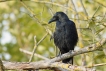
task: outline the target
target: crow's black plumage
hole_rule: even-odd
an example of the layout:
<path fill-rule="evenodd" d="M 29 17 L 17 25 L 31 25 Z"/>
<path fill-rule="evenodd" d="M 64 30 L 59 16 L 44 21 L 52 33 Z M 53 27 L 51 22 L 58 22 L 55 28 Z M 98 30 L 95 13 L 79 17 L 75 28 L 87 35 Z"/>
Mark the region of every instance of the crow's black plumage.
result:
<path fill-rule="evenodd" d="M 64 13 L 62 12 L 56 12 L 52 18 L 50 19 L 49 23 L 57 21 L 56 22 L 56 26 L 55 31 L 53 35 L 55 45 L 60 49 L 61 54 L 63 54 L 69 52 L 70 50 L 74 50 L 75 45 L 77 44 L 78 38 L 76 27 L 73 21 L 69 20 L 68 16 Z M 66 59 L 61 62 L 65 63 L 69 63 L 73 64 L 73 57 Z"/>

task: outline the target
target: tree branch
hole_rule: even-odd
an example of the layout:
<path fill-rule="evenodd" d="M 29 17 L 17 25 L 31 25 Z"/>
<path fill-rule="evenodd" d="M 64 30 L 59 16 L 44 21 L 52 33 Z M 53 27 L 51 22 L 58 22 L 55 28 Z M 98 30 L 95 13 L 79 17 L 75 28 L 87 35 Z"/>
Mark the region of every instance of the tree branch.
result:
<path fill-rule="evenodd" d="M 15 62 L 3 61 L 3 63 L 6 69 L 12 69 L 10 70 L 19 69 L 27 70 L 32 69 L 32 70 L 39 69 L 45 69 L 50 68 L 59 67 L 69 70 L 79 70 L 83 71 L 87 70 L 91 71 L 91 69 L 83 66 L 77 66 L 69 64 L 66 64 L 58 62 L 50 63 L 47 61 L 31 62 L 30 63 L 26 62 Z"/>
<path fill-rule="evenodd" d="M 34 53 L 34 56 L 38 57 L 45 60 L 49 60 L 49 59 L 40 55 L 41 54 Z M 32 55 L 32 52 L 25 50 L 20 48 L 19 50 L 24 53 L 30 55 Z"/>
<path fill-rule="evenodd" d="M 35 43 L 31 56 L 29 60 L 29 62 L 31 62 L 33 58 L 35 52 L 39 44 L 47 37 L 48 33 L 49 32 L 47 32 L 38 43 Z M 36 42 L 36 39 L 35 40 Z"/>
<path fill-rule="evenodd" d="M 86 10 L 82 1 L 83 0 L 80 0 L 80 2 L 84 11 L 85 14 L 88 18 L 88 14 Z"/>
<path fill-rule="evenodd" d="M 3 64 L 0 58 L 0 71 L 5 71 L 4 68 Z"/>
<path fill-rule="evenodd" d="M 73 64 L 73 66 L 70 64 L 66 64 L 58 62 L 58 61 L 66 59 L 73 56 L 85 53 L 93 51 L 100 49 L 100 47 L 106 43 L 106 38 L 105 38 L 100 41 L 96 43 L 85 47 L 77 51 L 73 51 L 72 53 L 69 52 L 62 55 L 58 57 L 56 57 L 52 59 L 48 60 L 44 60 L 36 62 L 29 62 L 31 63 L 27 62 L 11 62 L 3 61 L 3 65 L 4 65 L 6 69 L 22 69 L 26 70 L 31 69 L 43 69 L 57 67 L 63 68 L 69 70 L 69 69 L 72 70 L 78 70 L 85 71 L 87 68 L 89 71 L 91 70 L 87 67 L 83 66 L 74 66 Z"/>
<path fill-rule="evenodd" d="M 105 44 L 106 42 L 106 38 L 103 39 L 98 42 L 94 44 L 92 44 L 81 49 L 77 51 L 73 51 L 71 54 L 70 52 L 60 55 L 62 56 L 56 57 L 50 60 L 52 62 L 63 60 L 77 55 L 90 52 L 95 51 L 97 50 L 103 48 L 101 46 Z M 100 47 L 101 47 L 102 48 L 100 48 Z"/>

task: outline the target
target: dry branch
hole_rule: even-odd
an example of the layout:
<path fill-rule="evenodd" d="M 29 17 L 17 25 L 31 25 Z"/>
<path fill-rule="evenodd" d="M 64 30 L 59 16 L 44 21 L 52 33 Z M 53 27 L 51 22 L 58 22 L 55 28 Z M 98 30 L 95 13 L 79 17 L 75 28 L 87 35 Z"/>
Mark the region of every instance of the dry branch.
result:
<path fill-rule="evenodd" d="M 39 44 L 47 37 L 48 33 L 48 31 L 38 43 L 36 43 L 35 43 L 32 53 L 31 58 L 30 56 L 29 62 L 31 62 L 33 58 L 35 52 Z M 36 38 L 35 41 L 36 42 Z"/>
<path fill-rule="evenodd" d="M 4 68 L 3 64 L 0 58 L 0 71 L 5 71 Z"/>
<path fill-rule="evenodd" d="M 34 52 L 34 56 L 45 60 L 49 60 L 49 59 L 39 54 L 35 53 Z M 20 48 L 19 50 L 24 53 L 30 55 L 32 55 L 32 52 L 25 50 Z"/>
<path fill-rule="evenodd" d="M 35 0 L 37 1 L 33 0 L 32 1 L 32 2 L 39 3 L 49 4 L 57 6 L 64 8 L 68 10 L 75 11 L 75 10 L 70 7 L 63 6 L 63 5 L 55 2 L 43 1 Z"/>
<path fill-rule="evenodd" d="M 103 39 L 98 42 L 94 44 L 92 44 L 81 49 L 77 51 L 75 51 L 71 53 L 69 52 L 64 54 L 59 57 L 54 57 L 56 58 L 51 59 L 51 63 L 52 62 L 63 60 L 67 58 L 68 58 L 81 54 L 90 52 L 95 51 L 97 50 L 103 48 L 101 46 L 105 44 L 106 42 L 106 38 Z M 101 47 L 102 48 L 100 48 L 100 47 Z"/>
<path fill-rule="evenodd" d="M 69 52 L 62 55 L 58 57 L 56 57 L 52 59 L 48 60 L 44 60 L 36 62 L 29 62 L 31 63 L 26 62 L 22 63 L 24 62 L 11 62 L 3 61 L 3 65 L 4 65 L 6 69 L 22 69 L 26 70 L 31 69 L 43 69 L 55 67 L 66 68 L 64 69 L 70 70 L 68 69 L 73 70 L 74 69 L 75 70 L 79 70 L 84 71 L 85 69 L 89 69 L 89 71 L 90 71 L 90 69 L 86 67 L 82 66 L 74 66 L 73 64 L 73 66 L 69 64 L 64 64 L 57 61 L 59 61 L 73 56 L 85 53 L 93 51 L 100 49 L 100 47 L 103 48 L 101 46 L 105 44 L 106 42 L 106 38 L 105 38 L 100 41 L 96 43 L 85 47 L 77 51 L 75 51 L 71 53 Z"/>
<path fill-rule="evenodd" d="M 79 70 L 83 71 L 87 70 L 91 71 L 91 69 L 83 66 L 78 66 L 67 64 L 62 63 L 58 62 L 50 63 L 47 61 L 31 62 L 30 63 L 26 62 L 13 62 L 3 61 L 3 63 L 6 69 L 12 69 L 10 70 L 18 69 L 29 70 L 30 69 L 34 70 L 35 69 L 46 69 L 51 67 L 51 68 L 55 67 L 59 67 L 69 70 Z"/>

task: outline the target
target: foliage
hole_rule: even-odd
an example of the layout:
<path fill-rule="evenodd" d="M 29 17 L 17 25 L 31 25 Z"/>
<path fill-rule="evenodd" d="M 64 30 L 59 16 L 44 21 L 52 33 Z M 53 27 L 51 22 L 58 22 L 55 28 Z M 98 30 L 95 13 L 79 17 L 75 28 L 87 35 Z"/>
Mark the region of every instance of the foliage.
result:
<path fill-rule="evenodd" d="M 48 22 L 49 20 L 55 12 L 60 11 L 64 11 L 69 17 L 72 20 L 76 23 L 77 28 L 79 35 L 79 41 L 77 46 L 79 46 L 75 48 L 78 49 L 81 47 L 83 47 L 99 41 L 102 38 L 106 37 L 106 28 L 105 30 L 106 24 L 106 4 L 105 2 L 106 0 L 82 0 L 83 5 L 84 3 L 84 8 L 82 7 L 81 0 L 72 0 L 74 1 L 74 5 L 72 3 L 70 0 L 39 0 L 25 1 L 23 0 L 23 1 L 27 7 L 26 7 L 19 1 L 8 1 L 0 2 L 1 7 L 0 8 L 0 16 L 1 14 L 0 21 L 0 58 L 4 59 L 2 60 L 21 61 L 29 61 L 29 58 L 30 56 L 19 51 L 19 48 L 24 48 L 22 49 L 28 50 L 32 52 L 33 49 L 35 44 L 34 41 L 34 36 L 36 36 L 36 40 L 37 42 L 41 40 L 42 38 L 47 32 L 45 28 L 47 28 L 51 30 L 53 33 L 55 25 L 55 24 L 48 25 Z M 39 44 L 37 48 L 36 53 L 40 54 L 43 56 L 50 58 L 55 56 L 55 47 L 53 43 L 53 40 L 50 41 L 50 35 L 46 35 L 48 36 Z M 106 59 L 103 51 L 94 51 L 96 52 L 91 52 L 86 54 L 86 59 L 87 65 L 95 64 L 100 63 L 105 63 L 106 61 Z M 80 55 L 76 56 L 75 57 L 75 64 L 80 65 L 82 61 Z M 99 66 L 101 67 L 97 67 L 96 66 L 97 70 L 104 71 L 106 70 L 105 66 Z M 41 60 L 39 58 L 35 57 L 34 57 L 33 61 L 37 60 Z M 76 12 L 74 6 L 75 4 L 75 6 L 77 11 Z M 88 12 L 86 13 L 85 11 L 84 13 L 84 9 Z M 10 41 L 7 40 L 10 39 Z M 31 12 L 32 10 L 32 14 Z M 34 16 L 33 14 L 34 12 Z"/>

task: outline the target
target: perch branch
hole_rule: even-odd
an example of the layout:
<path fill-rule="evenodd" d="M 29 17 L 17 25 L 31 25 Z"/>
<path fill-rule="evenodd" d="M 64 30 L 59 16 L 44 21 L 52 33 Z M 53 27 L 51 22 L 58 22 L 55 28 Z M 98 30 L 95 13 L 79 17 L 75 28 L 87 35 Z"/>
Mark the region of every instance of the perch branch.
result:
<path fill-rule="evenodd" d="M 0 58 L 0 71 L 5 71 L 4 68 L 3 64 Z"/>
<path fill-rule="evenodd" d="M 58 57 L 56 57 L 52 59 L 48 60 L 44 60 L 36 62 L 25 62 L 27 63 L 23 62 L 9 62 L 3 61 L 3 64 L 6 69 L 22 69 L 26 70 L 31 69 L 43 69 L 55 67 L 60 67 L 68 70 L 68 69 L 72 70 L 71 69 L 77 70 L 78 69 L 84 71 L 84 69 L 90 69 L 88 67 L 82 66 L 74 66 L 73 64 L 73 66 L 69 64 L 64 64 L 57 61 L 60 61 L 66 59 L 73 56 L 85 53 L 97 50 L 103 48 L 101 46 L 105 44 L 106 42 L 106 38 L 105 38 L 100 41 L 94 44 L 92 44 L 81 49 L 77 51 L 73 51 L 72 53 L 69 52 L 62 55 Z M 67 68 L 68 67 L 70 68 Z"/>
<path fill-rule="evenodd" d="M 72 53 L 69 52 L 62 55 L 58 57 L 56 57 L 50 60 L 52 62 L 63 60 L 77 55 L 90 52 L 95 51 L 97 50 L 103 48 L 101 46 L 105 44 L 106 42 L 106 38 L 103 39 L 94 44 L 92 44 L 81 49 L 77 51 L 73 51 Z M 100 47 L 101 47 L 102 48 L 100 48 Z"/>
<path fill-rule="evenodd" d="M 30 63 L 24 62 L 15 62 L 3 61 L 3 63 L 5 67 L 5 68 L 9 70 L 10 68 L 11 70 L 18 69 L 28 70 L 31 69 L 33 70 L 38 69 L 46 69 L 52 67 L 50 68 L 59 67 L 69 70 L 79 70 L 83 71 L 87 70 L 91 71 L 91 69 L 83 66 L 77 66 L 69 64 L 66 64 L 58 62 L 50 63 L 47 61 L 31 62 Z"/>

